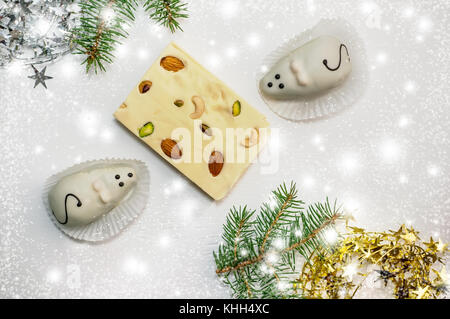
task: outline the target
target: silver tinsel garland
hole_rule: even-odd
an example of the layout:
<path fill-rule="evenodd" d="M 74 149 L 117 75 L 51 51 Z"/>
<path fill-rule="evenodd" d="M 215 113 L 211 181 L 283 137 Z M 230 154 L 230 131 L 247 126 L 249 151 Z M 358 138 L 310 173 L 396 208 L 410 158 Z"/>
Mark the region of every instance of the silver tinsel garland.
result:
<path fill-rule="evenodd" d="M 61 1 L 47 0 L 14 0 L 10 1 L 6 0 L 0 0 L 0 66 L 5 66 L 9 63 L 15 60 L 21 61 L 25 64 L 35 64 L 48 62 L 60 57 L 72 49 L 71 38 L 71 31 L 79 22 L 80 9 L 76 0 L 65 0 Z"/>

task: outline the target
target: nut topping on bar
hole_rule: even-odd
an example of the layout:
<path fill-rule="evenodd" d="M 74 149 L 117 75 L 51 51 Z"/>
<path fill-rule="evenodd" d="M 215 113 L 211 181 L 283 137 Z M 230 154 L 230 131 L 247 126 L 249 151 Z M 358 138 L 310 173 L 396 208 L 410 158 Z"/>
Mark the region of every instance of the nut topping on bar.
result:
<path fill-rule="evenodd" d="M 142 94 L 148 92 L 152 85 L 152 82 L 147 80 L 144 81 L 142 81 L 139 85 L 139 92 L 142 93 Z"/>
<path fill-rule="evenodd" d="M 255 145 L 259 142 L 259 132 L 258 128 L 255 128 L 251 130 L 251 132 L 250 137 L 246 137 L 241 143 L 244 147 L 249 148 Z"/>
<path fill-rule="evenodd" d="M 160 62 L 161 67 L 168 71 L 177 72 L 182 69 L 184 68 L 184 63 L 179 59 L 173 56 L 165 56 L 167 57 L 163 57 Z"/>
<path fill-rule="evenodd" d="M 203 113 L 205 109 L 205 104 L 202 98 L 198 96 L 193 96 L 192 99 L 192 103 L 193 103 L 195 107 L 195 111 L 189 115 L 193 119 L 195 119 L 200 118 Z"/>
<path fill-rule="evenodd" d="M 224 163 L 224 158 L 222 153 L 218 151 L 213 151 L 210 156 L 209 161 L 208 167 L 210 172 L 213 177 L 215 177 L 219 175 L 223 167 Z"/>
<path fill-rule="evenodd" d="M 139 136 L 142 138 L 149 136 L 154 132 L 154 126 L 152 122 L 148 122 L 142 126 L 139 130 Z"/>
<path fill-rule="evenodd" d="M 235 117 L 239 115 L 240 115 L 241 111 L 241 104 L 239 100 L 237 100 L 233 103 L 232 110 L 232 115 Z"/>
<path fill-rule="evenodd" d="M 212 131 L 209 126 L 205 124 L 201 124 L 200 127 L 201 131 L 208 136 L 212 136 Z"/>
<path fill-rule="evenodd" d="M 173 159 L 180 159 L 182 156 L 182 151 L 178 145 L 176 141 L 167 138 L 161 141 L 161 148 L 164 153 L 169 157 Z"/>
<path fill-rule="evenodd" d="M 174 101 L 174 105 L 178 107 L 182 107 L 184 105 L 184 101 L 180 99 L 178 99 Z"/>

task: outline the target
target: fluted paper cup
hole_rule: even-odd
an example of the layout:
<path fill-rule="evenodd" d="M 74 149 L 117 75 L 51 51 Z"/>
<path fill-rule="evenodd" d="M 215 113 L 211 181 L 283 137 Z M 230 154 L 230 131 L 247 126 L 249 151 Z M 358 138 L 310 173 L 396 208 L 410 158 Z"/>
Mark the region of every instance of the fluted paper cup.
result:
<path fill-rule="evenodd" d="M 144 162 L 130 159 L 104 159 L 89 161 L 75 165 L 62 171 L 48 178 L 45 183 L 42 198 L 50 218 L 53 222 L 62 232 L 71 237 L 78 240 L 94 242 L 106 240 L 111 238 L 117 235 L 140 215 L 144 210 L 148 201 L 149 185 L 149 172 Z M 91 223 L 86 225 L 71 227 L 59 223 L 51 210 L 48 197 L 50 190 L 64 177 L 78 172 L 83 170 L 99 168 L 118 164 L 129 165 L 135 169 L 137 178 L 136 185 L 118 205 L 110 211 Z"/>
<path fill-rule="evenodd" d="M 328 116 L 354 104 L 363 94 L 367 85 L 369 77 L 369 72 L 364 42 L 360 37 L 357 30 L 348 22 L 343 19 L 323 19 L 315 26 L 288 40 L 264 58 L 257 74 L 257 86 L 261 96 L 271 110 L 283 118 L 295 121 L 312 120 L 322 117 Z M 268 70 L 274 66 L 278 61 L 292 51 L 313 39 L 325 35 L 333 36 L 341 40 L 348 48 L 350 54 L 352 65 L 352 71 L 346 80 L 339 86 L 314 97 L 300 97 L 288 100 L 277 100 L 265 95 L 260 88 L 260 81 Z"/>

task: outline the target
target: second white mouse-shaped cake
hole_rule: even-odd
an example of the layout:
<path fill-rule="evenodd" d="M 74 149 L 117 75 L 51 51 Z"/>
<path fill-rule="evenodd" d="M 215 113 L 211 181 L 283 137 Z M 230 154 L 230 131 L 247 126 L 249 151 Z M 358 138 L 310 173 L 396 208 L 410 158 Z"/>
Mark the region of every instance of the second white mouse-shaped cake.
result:
<path fill-rule="evenodd" d="M 75 226 L 86 225 L 96 220 L 120 204 L 127 196 L 136 184 L 137 179 L 135 170 L 131 167 L 124 165 L 111 165 L 106 167 L 93 168 L 85 170 L 63 177 L 50 191 L 48 197 L 51 210 L 59 223 L 68 226 Z"/>
<path fill-rule="evenodd" d="M 322 93 L 343 83 L 350 73 L 352 68 L 348 49 L 345 44 L 335 37 L 329 36 L 321 36 L 306 43 L 278 61 L 260 81 L 260 86 L 263 93 L 271 97 L 278 99 L 289 99 L 302 96 L 313 96 Z"/>

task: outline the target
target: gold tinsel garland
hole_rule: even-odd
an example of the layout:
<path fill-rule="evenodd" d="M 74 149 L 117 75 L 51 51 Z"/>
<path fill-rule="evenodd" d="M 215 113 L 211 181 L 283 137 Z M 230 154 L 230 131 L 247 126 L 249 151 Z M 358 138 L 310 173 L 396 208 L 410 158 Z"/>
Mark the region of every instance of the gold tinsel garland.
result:
<path fill-rule="evenodd" d="M 449 281 L 442 259 L 448 250 L 447 245 L 439 241 L 434 241 L 431 237 L 429 242 L 422 242 L 415 230 L 402 225 L 397 231 L 379 232 L 368 232 L 361 228 L 347 226 L 348 233 L 342 235 L 343 239 L 331 253 L 317 253 L 312 256 L 309 262 L 304 263 L 300 277 L 294 282 L 294 289 L 307 298 L 353 298 L 358 290 L 371 273 L 375 271 L 386 287 L 390 282 L 393 287 L 393 296 L 400 299 L 413 298 L 421 299 L 436 298 L 446 293 Z M 440 263 L 442 267 L 439 271 L 435 268 L 435 263 Z M 354 276 L 359 277 L 361 283 L 355 283 Z M 378 268 L 370 271 L 371 266 Z"/>

